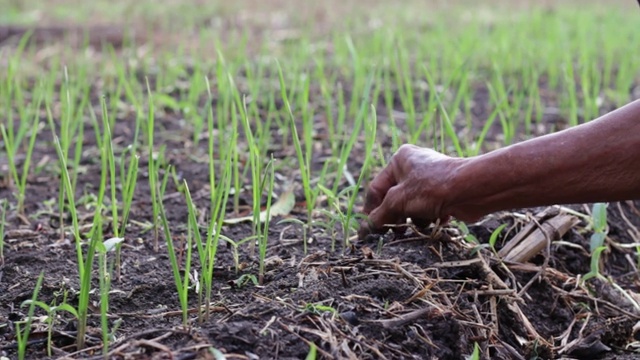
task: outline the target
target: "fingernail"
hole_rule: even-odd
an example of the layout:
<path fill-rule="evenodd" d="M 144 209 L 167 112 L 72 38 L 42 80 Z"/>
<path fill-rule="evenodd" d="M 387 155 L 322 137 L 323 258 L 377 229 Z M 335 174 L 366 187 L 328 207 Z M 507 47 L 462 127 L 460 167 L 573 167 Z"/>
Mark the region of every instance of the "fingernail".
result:
<path fill-rule="evenodd" d="M 367 225 L 370 231 L 374 231 L 375 229 L 375 227 L 373 223 L 369 217 L 367 217 L 366 222 L 367 220 Z"/>

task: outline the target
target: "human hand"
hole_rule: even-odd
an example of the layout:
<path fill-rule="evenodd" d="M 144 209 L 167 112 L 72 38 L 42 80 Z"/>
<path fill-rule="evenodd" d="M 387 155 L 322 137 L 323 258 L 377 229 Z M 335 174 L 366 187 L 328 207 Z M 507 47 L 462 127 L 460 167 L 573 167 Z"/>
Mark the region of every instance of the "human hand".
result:
<path fill-rule="evenodd" d="M 450 157 L 433 150 L 412 145 L 402 145 L 392 157 L 386 168 L 371 181 L 365 196 L 365 202 L 363 211 L 369 218 L 362 222 L 358 234 L 359 238 L 363 239 L 371 233 L 380 233 L 388 230 L 388 225 L 404 224 L 407 218 L 411 218 L 412 222 L 420 226 L 425 226 L 437 220 L 447 221 L 451 213 L 448 207 L 453 197 L 455 189 L 453 182 L 457 169 L 464 159 Z"/>

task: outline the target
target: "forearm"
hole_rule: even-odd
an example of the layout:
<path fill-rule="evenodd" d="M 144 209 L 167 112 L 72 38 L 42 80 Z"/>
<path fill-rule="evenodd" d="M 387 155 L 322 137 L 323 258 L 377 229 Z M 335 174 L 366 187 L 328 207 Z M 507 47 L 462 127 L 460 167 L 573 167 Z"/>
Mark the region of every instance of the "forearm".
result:
<path fill-rule="evenodd" d="M 588 123 L 555 133 L 529 140 L 469 159 L 462 163 L 456 174 L 456 184 L 461 190 L 445 210 L 453 214 L 470 212 L 479 215 L 507 209 L 558 204 L 625 200 L 640 198 L 640 100 L 628 105 Z"/>

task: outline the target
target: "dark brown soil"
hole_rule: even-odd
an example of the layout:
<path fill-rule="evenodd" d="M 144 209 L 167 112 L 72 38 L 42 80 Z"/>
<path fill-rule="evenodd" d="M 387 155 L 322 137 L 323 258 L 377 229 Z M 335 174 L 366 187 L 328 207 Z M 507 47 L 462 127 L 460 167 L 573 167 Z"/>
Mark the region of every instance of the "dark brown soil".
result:
<path fill-rule="evenodd" d="M 608 282 L 593 279 L 583 284 L 578 278 L 590 271 L 589 233 L 583 220 L 552 245 L 546 268 L 544 253 L 525 264 L 502 264 L 493 250 L 465 241 L 456 227 L 412 229 L 344 247 L 340 236 L 334 252 L 327 232 L 315 227 L 308 253 L 303 253 L 300 231 L 285 224 L 277 225 L 277 218 L 270 229 L 267 273 L 263 286 L 238 282 L 244 274 L 257 275 L 257 261 L 244 245 L 240 251 L 241 270 L 235 271 L 231 247 L 221 242 L 214 275 L 214 301 L 208 321 L 197 321 L 197 296 L 192 288 L 188 328 L 182 327 L 180 306 L 163 235 L 159 253 L 153 250 L 153 232 L 133 223 L 128 229 L 122 252 L 121 279 L 114 279 L 109 299 L 110 328 L 119 325 L 110 349 L 110 359 L 214 359 L 213 348 L 232 359 L 298 359 L 306 357 L 313 342 L 321 358 L 394 359 L 461 359 L 471 354 L 476 343 L 492 359 L 547 359 L 567 356 L 583 359 L 632 357 L 627 345 L 635 341 L 634 325 L 640 318 L 640 312 Z M 25 218 L 14 212 L 15 198 L 6 173 L 0 173 L 0 199 L 8 199 L 12 209 L 6 213 L 5 261 L 0 267 L 0 356 L 16 358 L 15 323 L 26 318 L 27 308 L 20 305 L 32 295 L 39 272 L 45 275 L 38 299 L 48 304 L 60 304 L 65 296 L 68 303 L 76 306 L 79 287 L 75 249 L 69 234 L 61 241 L 56 204 L 59 186 L 50 134 L 42 130 L 33 159 L 36 164 L 50 157 L 42 172 L 29 176 Z M 640 288 L 635 249 L 618 245 L 636 242 L 632 230 L 640 225 L 640 201 L 609 205 L 609 250 L 602 254 L 601 272 L 633 294 Z M 206 162 L 193 161 L 207 156 L 204 144 L 194 148 L 187 140 L 189 129 L 180 127 L 171 111 L 157 112 L 157 143 L 167 145 L 166 160 L 189 185 L 199 207 L 208 205 L 208 172 Z M 92 294 L 87 348 L 78 351 L 74 344 L 77 323 L 67 312 L 57 314 L 52 334 L 53 358 L 100 358 L 101 349 L 99 296 Z M 497 250 L 530 222 L 510 212 L 495 214 L 476 224 L 469 224 L 470 230 L 484 245 L 500 223 L 508 224 L 497 242 Z M 87 169 L 79 177 L 76 197 L 96 191 L 100 172 L 93 133 L 87 126 L 82 164 Z M 184 197 L 170 181 L 165 201 L 174 242 L 183 250 L 187 215 Z M 146 161 L 142 155 L 140 176 L 130 218 L 141 224 L 152 220 Z M 47 330 L 42 311 L 37 309 L 27 354 L 30 359 L 46 358 Z M 118 155 L 131 140 L 133 118 L 118 117 L 114 135 Z M 223 232 L 236 241 L 251 235 L 249 225 L 224 226 Z M 294 164 L 292 150 L 275 144 L 272 151 L 285 164 Z M 356 172 L 362 162 L 362 147 L 356 146 L 349 167 Z M 486 89 L 477 86 L 475 102 L 489 104 Z M 475 120 L 480 127 L 489 110 L 480 105 Z M 304 205 L 299 202 L 290 216 L 304 219 Z M 242 198 L 242 211 L 248 212 L 249 188 Z M 283 166 L 277 170 L 288 177 L 296 170 Z M 547 131 L 559 119 L 543 119 Z M 0 154 L 0 169 L 6 169 L 6 154 Z M 79 206 L 82 215 L 92 215 L 91 211 Z M 113 231 L 106 226 L 105 238 L 111 237 Z M 535 215 L 544 209 L 527 209 Z M 380 100 L 381 114 L 388 114 Z M 319 138 L 320 149 L 328 146 Z M 582 205 L 572 207 L 584 213 Z M 91 102 L 99 107 L 98 97 Z"/>

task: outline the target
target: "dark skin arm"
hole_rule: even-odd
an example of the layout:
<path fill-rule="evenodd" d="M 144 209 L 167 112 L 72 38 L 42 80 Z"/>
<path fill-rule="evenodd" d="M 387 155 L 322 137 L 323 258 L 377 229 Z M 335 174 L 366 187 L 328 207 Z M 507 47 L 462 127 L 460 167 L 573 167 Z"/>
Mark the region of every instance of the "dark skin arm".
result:
<path fill-rule="evenodd" d="M 432 150 L 404 144 L 394 155 L 385 169 L 372 180 L 367 191 L 363 212 L 368 215 L 368 220 L 362 224 L 358 235 L 363 239 L 367 234 L 385 231 L 385 225 L 404 223 L 408 217 L 418 224 L 453 217 L 463 221 L 474 221 L 485 215 L 502 210 L 558 204 L 605 202 L 640 199 L 640 99 L 588 123 L 505 147 L 476 157 L 464 158 L 449 157 Z"/>

